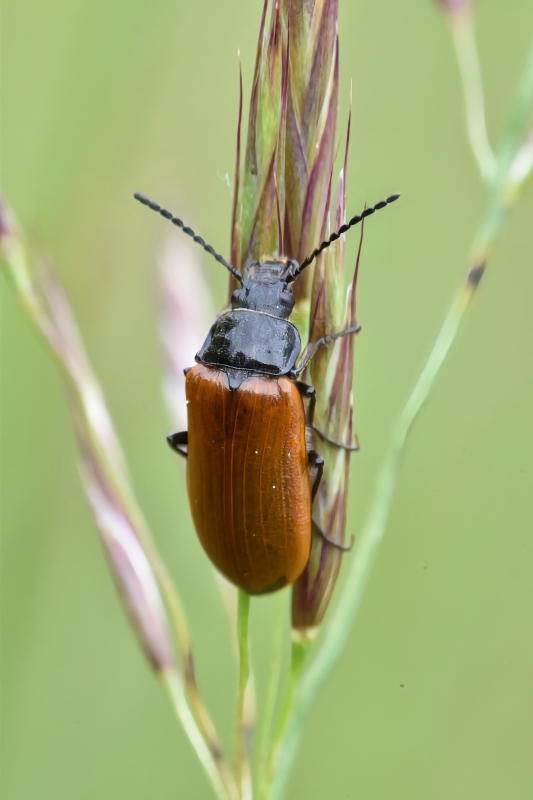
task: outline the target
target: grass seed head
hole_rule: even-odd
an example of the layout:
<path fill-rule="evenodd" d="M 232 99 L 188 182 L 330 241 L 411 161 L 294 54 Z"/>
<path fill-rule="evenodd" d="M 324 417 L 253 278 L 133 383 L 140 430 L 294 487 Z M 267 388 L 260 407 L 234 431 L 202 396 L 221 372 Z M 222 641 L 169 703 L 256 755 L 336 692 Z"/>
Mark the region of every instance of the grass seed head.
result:
<path fill-rule="evenodd" d="M 337 33 L 338 0 L 274 0 L 267 26 L 268 0 L 264 3 L 252 89 L 244 165 L 240 164 L 240 122 L 239 126 L 232 237 L 232 259 L 240 270 L 251 260 L 282 256 L 303 262 L 320 242 L 345 221 L 346 159 L 337 182 L 333 177 L 338 140 L 339 80 L 339 49 Z M 348 326 L 355 317 L 355 282 L 346 300 L 344 285 L 344 236 L 342 236 L 296 279 L 293 287 L 297 303 L 292 318 L 306 342 L 309 331 L 311 341 Z M 315 386 L 317 397 L 316 425 L 330 438 L 351 443 L 352 433 L 351 381 L 353 356 L 353 337 L 347 337 L 317 353 L 304 377 Z M 293 621 L 297 628 L 311 628 L 321 622 L 341 564 L 342 553 L 315 535 L 309 566 L 294 587 Z M 328 536 L 339 543 L 344 539 L 346 496 L 350 454 L 315 435 L 315 449 L 326 457 L 324 477 L 313 508 L 314 518 Z"/>

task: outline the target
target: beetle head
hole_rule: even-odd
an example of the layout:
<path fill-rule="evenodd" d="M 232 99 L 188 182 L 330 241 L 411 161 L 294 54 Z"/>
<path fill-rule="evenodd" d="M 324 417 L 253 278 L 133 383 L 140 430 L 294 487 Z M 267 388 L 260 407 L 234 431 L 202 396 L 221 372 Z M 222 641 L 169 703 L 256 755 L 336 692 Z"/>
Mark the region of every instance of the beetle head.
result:
<path fill-rule="evenodd" d="M 240 308 L 265 312 L 284 319 L 288 318 L 292 312 L 295 302 L 291 287 L 287 279 L 296 262 L 288 261 L 266 261 L 261 263 L 256 261 L 250 262 L 244 269 L 242 286 L 234 291 L 232 295 L 231 304 L 233 309 Z"/>

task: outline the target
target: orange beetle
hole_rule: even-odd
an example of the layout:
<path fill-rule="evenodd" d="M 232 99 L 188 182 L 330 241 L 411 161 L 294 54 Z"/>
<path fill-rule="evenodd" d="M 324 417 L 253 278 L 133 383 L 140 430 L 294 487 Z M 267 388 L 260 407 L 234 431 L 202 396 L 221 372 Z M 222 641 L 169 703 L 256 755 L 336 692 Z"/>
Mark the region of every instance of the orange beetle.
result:
<path fill-rule="evenodd" d="M 324 461 L 313 448 L 311 437 L 316 390 L 297 379 L 319 348 L 361 329 L 358 325 L 327 335 L 306 348 L 300 359 L 301 341 L 297 328 L 288 320 L 295 304 L 291 285 L 298 275 L 329 245 L 360 220 L 395 201 L 400 195 L 394 195 L 352 218 L 301 263 L 291 258 L 246 264 L 242 274 L 219 255 L 177 217 L 140 194 L 134 197 L 178 226 L 225 266 L 241 285 L 232 295 L 231 309 L 218 316 L 196 358 L 198 364 L 186 371 L 188 430 L 168 436 L 169 446 L 188 458 L 187 485 L 193 519 L 200 542 L 212 562 L 231 582 L 252 595 L 272 592 L 294 582 L 301 575 L 309 559 L 313 530 L 338 549 L 349 549 L 329 539 L 312 520 L 312 502 L 322 477 Z M 303 399 L 309 399 L 307 411 Z"/>

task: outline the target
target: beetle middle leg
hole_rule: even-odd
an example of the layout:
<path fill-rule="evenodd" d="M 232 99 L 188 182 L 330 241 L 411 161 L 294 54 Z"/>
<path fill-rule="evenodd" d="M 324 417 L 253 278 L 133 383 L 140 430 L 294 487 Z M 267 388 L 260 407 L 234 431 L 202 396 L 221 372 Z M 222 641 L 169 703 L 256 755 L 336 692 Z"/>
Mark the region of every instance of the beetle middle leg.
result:
<path fill-rule="evenodd" d="M 322 432 L 319 428 L 314 425 L 314 414 L 316 406 L 316 391 L 314 387 L 302 381 L 295 381 L 302 398 L 310 400 L 306 415 L 306 423 L 307 427 L 316 433 L 321 439 L 329 444 L 337 447 L 349 452 L 354 452 L 360 449 L 359 443 L 357 439 L 354 445 L 348 445 L 333 439 Z"/>
<path fill-rule="evenodd" d="M 177 432 L 168 436 L 167 441 L 169 445 L 172 449 L 183 457 L 187 458 L 188 454 L 187 449 L 182 449 L 188 447 L 188 431 L 180 431 L 182 432 Z"/>
<path fill-rule="evenodd" d="M 188 458 L 188 431 L 180 431 L 167 436 L 167 442 L 172 449 L 184 458 Z M 188 373 L 193 367 L 188 367 L 183 369 L 184 376 L 186 377 Z"/>

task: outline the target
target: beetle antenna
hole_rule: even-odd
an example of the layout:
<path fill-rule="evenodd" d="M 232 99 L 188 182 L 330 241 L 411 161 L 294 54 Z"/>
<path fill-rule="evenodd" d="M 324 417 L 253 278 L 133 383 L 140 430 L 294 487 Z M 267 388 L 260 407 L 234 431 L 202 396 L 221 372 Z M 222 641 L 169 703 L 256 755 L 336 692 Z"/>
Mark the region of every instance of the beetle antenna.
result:
<path fill-rule="evenodd" d="M 306 267 L 310 265 L 313 261 L 322 251 L 328 247 L 342 235 L 348 231 L 351 227 L 359 223 L 368 216 L 394 202 L 401 196 L 399 192 L 390 196 L 385 200 L 378 202 L 375 206 L 367 208 L 359 215 L 354 216 L 349 222 L 344 224 L 326 240 L 321 243 L 313 252 L 310 256 L 305 259 L 291 274 L 289 280 L 293 281 Z"/>
<path fill-rule="evenodd" d="M 221 255 L 217 254 L 213 247 L 209 245 L 189 227 L 185 226 L 181 219 L 175 216 L 170 212 L 140 193 L 135 193 L 133 197 L 142 204 L 159 213 L 166 219 L 170 220 L 172 223 L 180 228 L 205 250 L 209 253 L 220 263 L 242 284 L 243 280 L 241 273 L 224 259 Z"/>

